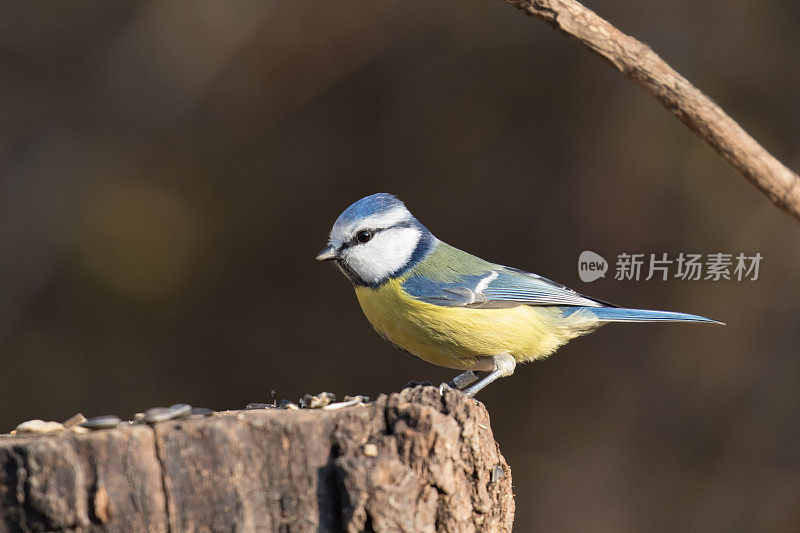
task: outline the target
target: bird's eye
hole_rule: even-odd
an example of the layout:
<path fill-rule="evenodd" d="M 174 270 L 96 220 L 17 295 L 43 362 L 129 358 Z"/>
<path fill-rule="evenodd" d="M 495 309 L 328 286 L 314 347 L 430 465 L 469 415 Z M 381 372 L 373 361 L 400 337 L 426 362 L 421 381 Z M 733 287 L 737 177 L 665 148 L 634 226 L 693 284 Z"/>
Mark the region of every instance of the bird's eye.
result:
<path fill-rule="evenodd" d="M 363 230 L 358 232 L 356 236 L 357 240 L 361 243 L 365 243 L 369 241 L 373 236 L 372 232 L 368 230 Z"/>

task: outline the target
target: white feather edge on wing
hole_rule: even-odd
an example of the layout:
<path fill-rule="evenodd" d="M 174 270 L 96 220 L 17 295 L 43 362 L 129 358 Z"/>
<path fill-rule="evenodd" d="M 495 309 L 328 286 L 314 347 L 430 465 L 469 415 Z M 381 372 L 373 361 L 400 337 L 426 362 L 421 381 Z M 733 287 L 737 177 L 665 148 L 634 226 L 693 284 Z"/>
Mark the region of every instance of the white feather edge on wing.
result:
<path fill-rule="evenodd" d="M 519 279 L 523 279 L 529 282 L 529 286 L 491 286 L 499 277 L 498 271 L 493 270 L 485 277 L 480 280 L 476 286 L 476 293 L 481 294 L 489 300 L 500 300 L 517 301 L 536 305 L 604 307 L 604 304 L 583 296 L 569 288 L 546 279 L 536 274 L 509 269 L 505 271 Z M 489 288 L 489 295 L 485 292 Z"/>

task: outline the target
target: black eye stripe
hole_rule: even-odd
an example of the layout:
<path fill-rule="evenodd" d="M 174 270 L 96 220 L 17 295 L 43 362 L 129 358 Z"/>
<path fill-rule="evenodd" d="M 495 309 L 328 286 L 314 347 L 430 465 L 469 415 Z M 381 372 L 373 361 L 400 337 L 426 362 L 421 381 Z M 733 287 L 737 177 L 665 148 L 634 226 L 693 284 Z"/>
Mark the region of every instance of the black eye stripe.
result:
<path fill-rule="evenodd" d="M 370 240 L 375 237 L 378 233 L 391 229 L 398 228 L 406 228 L 413 227 L 413 224 L 409 222 L 400 222 L 392 226 L 381 228 L 365 228 L 356 233 L 350 240 L 342 245 L 339 249 L 341 251 L 362 243 L 358 238 L 358 234 L 364 231 L 368 231 L 372 233 Z"/>
<path fill-rule="evenodd" d="M 365 232 L 370 232 L 370 238 L 366 240 L 371 240 L 374 236 L 383 231 L 391 228 L 377 228 L 375 229 L 364 229 L 357 232 L 346 245 L 350 246 L 360 244 L 368 241 L 363 241 L 363 242 L 359 240 L 359 235 Z"/>

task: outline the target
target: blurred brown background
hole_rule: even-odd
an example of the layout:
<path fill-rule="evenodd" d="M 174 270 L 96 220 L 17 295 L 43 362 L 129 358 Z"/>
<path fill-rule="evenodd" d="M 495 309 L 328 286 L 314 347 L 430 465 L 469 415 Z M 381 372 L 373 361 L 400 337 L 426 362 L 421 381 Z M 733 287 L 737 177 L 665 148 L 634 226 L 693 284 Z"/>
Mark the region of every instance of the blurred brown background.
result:
<path fill-rule="evenodd" d="M 800 248 L 800 224 L 775 208 L 656 102 L 577 44 L 500 1 L 430 2 L 48 2 L 4 2 L 0 12 L 0 432 L 30 418 L 62 420 L 76 412 L 128 416 L 147 407 L 182 402 L 222 409 L 268 400 L 270 388 L 286 399 L 324 390 L 343 394 L 393 392 L 411 378 L 440 381 L 454 375 L 396 351 L 370 330 L 345 279 L 331 266 L 313 261 L 334 219 L 349 203 L 378 190 L 397 193 L 438 237 L 488 259 L 534 271 L 596 297 L 631 306 L 694 312 L 726 321 L 727 328 L 690 325 L 614 325 L 570 344 L 548 361 L 519 368 L 514 376 L 480 393 L 492 416 L 496 437 L 514 472 L 518 531 L 796 531 L 800 526 Z M 647 43 L 719 103 L 782 161 L 800 169 L 800 6 L 795 0 L 746 2 L 593 0 L 587 5 Z M 756 282 L 614 281 L 613 275 L 588 285 L 577 279 L 577 255 L 588 248 L 613 261 L 619 252 L 761 252 L 761 278 Z"/>

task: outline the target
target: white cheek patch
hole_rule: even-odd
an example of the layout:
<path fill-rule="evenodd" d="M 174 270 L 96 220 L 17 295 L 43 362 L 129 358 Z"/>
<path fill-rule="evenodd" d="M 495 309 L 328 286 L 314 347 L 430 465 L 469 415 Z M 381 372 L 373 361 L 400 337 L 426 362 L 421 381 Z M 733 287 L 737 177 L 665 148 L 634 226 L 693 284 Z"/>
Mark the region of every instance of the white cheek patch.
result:
<path fill-rule="evenodd" d="M 411 227 L 397 227 L 377 232 L 371 241 L 353 246 L 347 249 L 344 254 L 344 259 L 349 267 L 365 281 L 369 283 L 377 283 L 382 281 L 405 266 L 410 259 L 418 244 L 422 234 L 418 229 Z"/>

